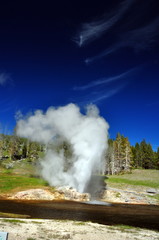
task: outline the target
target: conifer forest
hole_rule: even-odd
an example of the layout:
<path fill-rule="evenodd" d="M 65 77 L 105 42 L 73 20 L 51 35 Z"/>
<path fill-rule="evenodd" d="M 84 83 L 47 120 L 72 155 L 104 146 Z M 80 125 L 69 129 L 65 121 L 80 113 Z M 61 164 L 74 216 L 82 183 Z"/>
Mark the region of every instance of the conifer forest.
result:
<path fill-rule="evenodd" d="M 108 147 L 106 152 L 104 156 L 104 163 L 103 174 L 108 174 L 112 175 L 131 171 L 131 169 L 138 169 L 136 168 L 145 169 L 159 169 L 159 146 L 155 152 L 150 143 L 147 143 L 146 140 L 142 140 L 139 144 L 138 142 L 132 147 L 130 143 L 128 137 L 125 137 L 119 133 L 118 133 L 115 139 L 108 139 Z M 18 137 L 14 135 L 10 135 L 0 134 L 0 165 L 3 167 L 8 169 L 14 166 L 15 161 L 20 161 L 24 160 L 32 164 L 36 164 L 39 158 L 43 156 L 47 148 L 54 148 L 58 153 L 61 149 L 64 153 L 66 164 L 66 170 L 71 163 L 72 151 L 71 145 L 65 141 L 55 146 L 51 145 L 50 146 L 29 141 L 28 139 Z"/>

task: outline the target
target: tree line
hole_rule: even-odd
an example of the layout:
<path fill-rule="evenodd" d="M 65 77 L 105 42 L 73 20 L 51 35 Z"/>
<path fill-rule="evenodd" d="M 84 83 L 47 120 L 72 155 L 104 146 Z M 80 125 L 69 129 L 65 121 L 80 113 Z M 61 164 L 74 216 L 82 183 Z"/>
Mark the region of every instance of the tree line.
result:
<path fill-rule="evenodd" d="M 129 141 L 127 137 L 123 137 L 119 132 L 114 140 L 110 139 L 108 141 L 108 148 L 106 154 L 106 165 L 105 169 L 107 174 L 117 174 L 121 172 L 127 172 L 134 168 L 153 169 L 159 169 L 159 148 L 158 146 L 157 151 L 153 151 L 153 149 L 150 143 L 145 143 L 147 142 L 143 139 L 140 143 L 136 143 L 135 146 L 131 146 Z"/>
<path fill-rule="evenodd" d="M 36 142 L 32 142 L 27 139 L 12 135 L 8 135 L 0 134 L 0 159 L 1 161 L 5 160 L 18 161 L 16 160 L 26 159 L 31 162 L 36 160 L 39 156 L 39 152 L 40 153 L 44 151 L 44 146 Z"/>
<path fill-rule="evenodd" d="M 132 168 L 155 169 L 159 169 L 159 148 L 158 146 L 157 151 L 153 151 L 151 144 L 143 140 L 139 143 L 136 143 L 135 146 L 131 146 L 128 138 L 118 133 L 115 139 L 108 139 L 108 148 L 105 154 L 105 174 L 117 174 L 123 172 L 129 172 Z M 49 147 L 54 147 L 52 146 L 47 146 L 40 144 L 36 142 L 32 142 L 27 139 L 12 135 L 8 135 L 0 134 L 0 164 L 6 166 L 12 166 L 3 164 L 6 163 L 25 159 L 26 160 L 31 163 L 36 162 L 39 158 L 46 150 Z M 55 149 L 58 153 L 62 148 L 66 161 L 66 172 L 69 165 L 73 163 L 71 162 L 72 152 L 71 145 L 65 141 L 62 144 L 54 146 Z"/>

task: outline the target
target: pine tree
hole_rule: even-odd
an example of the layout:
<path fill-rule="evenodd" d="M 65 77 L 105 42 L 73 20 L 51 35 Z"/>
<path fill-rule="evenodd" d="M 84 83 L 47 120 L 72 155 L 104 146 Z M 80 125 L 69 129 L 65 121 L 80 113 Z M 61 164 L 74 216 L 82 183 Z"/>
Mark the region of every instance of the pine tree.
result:
<path fill-rule="evenodd" d="M 106 159 L 105 168 L 105 174 L 111 174 L 111 175 L 115 174 L 115 169 L 114 154 L 114 141 L 111 139 L 109 139 L 108 142 L 108 148 L 106 152 L 105 159 Z"/>
<path fill-rule="evenodd" d="M 140 144 L 140 156 L 142 163 L 142 168 L 147 169 L 153 168 L 154 156 L 154 155 L 151 144 L 147 144 L 145 140 L 143 140 Z"/>
<path fill-rule="evenodd" d="M 118 133 L 114 142 L 114 154 L 115 168 L 115 172 L 117 172 L 117 173 L 121 171 L 122 167 L 122 160 L 121 149 L 122 139 L 120 133 Z"/>
<path fill-rule="evenodd" d="M 158 146 L 156 153 L 155 154 L 154 163 L 155 169 L 158 169 L 159 171 L 159 148 Z"/>
<path fill-rule="evenodd" d="M 109 146 L 106 155 L 106 172 L 108 172 L 110 174 L 117 174 L 121 172 L 122 171 L 129 171 L 130 169 L 130 167 L 132 155 L 130 144 L 128 138 L 124 138 L 126 137 L 120 135 L 120 133 L 118 133 L 115 140 L 109 140 Z"/>
<path fill-rule="evenodd" d="M 135 168 L 139 168 L 142 167 L 142 164 L 140 151 L 140 147 L 139 143 L 136 143 L 134 148 L 132 148 L 133 156 L 133 165 Z"/>
<path fill-rule="evenodd" d="M 132 155 L 132 153 L 129 141 L 127 137 L 126 138 L 122 137 L 122 169 L 128 171 L 130 168 L 131 161 Z"/>

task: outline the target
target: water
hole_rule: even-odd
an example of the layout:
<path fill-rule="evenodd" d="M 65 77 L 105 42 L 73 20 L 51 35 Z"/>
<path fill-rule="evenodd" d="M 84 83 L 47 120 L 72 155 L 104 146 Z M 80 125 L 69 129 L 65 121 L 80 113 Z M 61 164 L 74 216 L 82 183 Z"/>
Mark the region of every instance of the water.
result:
<path fill-rule="evenodd" d="M 112 204 L 107 202 L 100 201 L 96 200 L 90 200 L 92 201 L 84 202 L 85 204 L 98 205 L 112 206 Z"/>
<path fill-rule="evenodd" d="M 0 212 L 5 213 L 11 213 L 18 214 L 27 215 L 31 218 L 54 219 L 65 220 L 89 221 L 108 225 L 112 225 L 121 224 L 133 226 L 138 227 L 143 227 L 145 228 L 159 230 L 159 226 L 158 222 L 159 218 L 159 206 L 155 205 L 116 204 L 107 204 L 102 206 L 103 202 L 94 201 L 86 204 L 73 201 L 24 201 L 16 200 L 18 201 L 12 200 L 0 200 Z"/>

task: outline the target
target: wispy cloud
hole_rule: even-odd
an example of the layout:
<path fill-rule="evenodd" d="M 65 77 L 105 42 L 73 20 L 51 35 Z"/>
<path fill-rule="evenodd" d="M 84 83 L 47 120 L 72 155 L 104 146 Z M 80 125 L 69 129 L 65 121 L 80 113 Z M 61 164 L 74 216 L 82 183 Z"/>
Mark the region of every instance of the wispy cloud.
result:
<path fill-rule="evenodd" d="M 82 101 L 79 100 L 81 104 L 94 103 L 102 102 L 104 100 L 112 97 L 118 93 L 124 88 L 127 86 L 134 76 L 139 69 L 139 67 L 136 67 L 117 75 L 110 77 L 99 79 L 82 86 L 77 86 L 72 89 L 75 91 L 80 91 L 80 99 L 82 99 Z"/>
<path fill-rule="evenodd" d="M 121 48 L 128 47 L 132 48 L 136 52 L 137 52 L 149 49 L 152 47 L 157 40 L 157 38 L 159 35 L 159 30 L 158 32 L 159 26 L 159 17 L 158 17 L 150 23 L 145 26 L 141 28 L 135 29 L 124 33 L 119 35 L 119 41 L 115 43 L 110 47 L 105 50 L 99 54 L 93 57 L 85 59 L 85 63 L 88 64 L 101 58 L 109 55 Z"/>
<path fill-rule="evenodd" d="M 0 106 L 0 113 L 11 112 L 9 111 L 14 110 L 15 106 L 15 102 L 11 102 L 5 105 Z"/>
<path fill-rule="evenodd" d="M 105 99 L 109 98 L 113 96 L 123 89 L 124 87 L 125 86 L 121 86 L 115 89 L 110 90 L 104 93 L 105 92 L 99 92 L 97 96 L 95 97 L 97 98 L 93 98 L 92 103 L 97 103 Z"/>
<path fill-rule="evenodd" d="M 6 84 L 10 78 L 10 76 L 8 74 L 4 73 L 0 73 L 0 85 L 4 86 Z"/>
<path fill-rule="evenodd" d="M 124 14 L 127 11 L 134 1 L 135 0 L 126 0 L 120 4 L 119 5 L 115 12 L 114 11 L 111 13 L 111 17 L 104 16 L 103 18 L 97 21 L 91 21 L 93 22 L 83 24 L 82 27 L 81 31 L 78 33 L 74 40 L 77 44 L 80 47 L 88 43 L 89 42 L 91 42 L 100 37 L 113 27 L 121 18 Z"/>
<path fill-rule="evenodd" d="M 83 24 L 81 29 L 77 35 L 75 39 L 76 44 L 81 47 L 101 37 L 105 34 L 106 44 L 107 48 L 97 55 L 89 58 L 85 58 L 85 63 L 88 64 L 103 57 L 111 54 L 122 48 L 128 47 L 133 49 L 136 53 L 137 52 L 149 49 L 154 46 L 157 41 L 158 43 L 159 31 L 159 19 L 158 15 L 149 14 L 149 9 L 152 10 L 152 6 L 155 0 L 150 0 L 145 3 L 142 2 L 138 4 L 137 0 L 126 0 L 118 4 L 116 8 L 112 10 L 109 16 L 105 16 L 95 21 L 88 23 Z M 112 40 L 110 45 L 110 41 L 107 41 L 107 35 Z M 143 21 L 144 17 L 147 20 Z"/>
<path fill-rule="evenodd" d="M 99 91 L 89 93 L 88 95 L 82 97 L 82 101 L 79 102 L 81 103 L 79 104 L 84 105 L 92 103 L 98 104 L 107 99 L 112 97 L 120 92 L 126 85 L 127 84 L 123 84 L 120 86 L 118 86 L 112 89 L 107 89 Z"/>
<path fill-rule="evenodd" d="M 15 97 L 12 97 L 12 95 L 8 94 L 7 93 L 5 90 L 5 96 L 6 94 L 5 98 L 3 95 L 3 97 L 0 101 L 0 113 L 2 113 L 14 111 L 15 107 L 17 103 L 17 101 Z"/>
<path fill-rule="evenodd" d="M 157 38 L 155 38 L 159 36 L 159 17 L 157 17 L 157 18 L 148 24 L 141 28 L 136 29 L 127 32 L 121 36 L 121 44 L 120 42 L 121 47 L 128 46 L 133 48 L 137 51 L 144 50 L 152 47 L 157 40 Z"/>
<path fill-rule="evenodd" d="M 135 69 L 132 69 L 130 70 L 118 75 L 106 78 L 102 78 L 94 81 L 86 85 L 80 86 L 78 86 L 74 87 L 74 90 L 79 90 L 81 91 L 86 90 L 90 88 L 92 88 L 98 86 L 109 84 L 118 80 L 122 79 L 126 77 L 128 77 L 128 75 L 132 73 Z"/>

